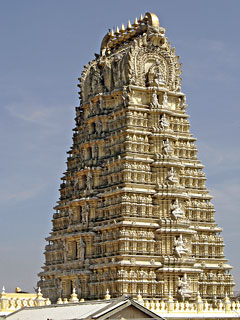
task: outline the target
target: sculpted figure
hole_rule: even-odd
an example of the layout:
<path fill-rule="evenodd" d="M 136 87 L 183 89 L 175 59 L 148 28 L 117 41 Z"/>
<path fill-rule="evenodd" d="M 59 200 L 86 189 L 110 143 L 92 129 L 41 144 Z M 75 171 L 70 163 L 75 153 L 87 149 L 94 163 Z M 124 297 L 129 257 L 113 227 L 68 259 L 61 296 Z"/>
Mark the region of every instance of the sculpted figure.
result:
<path fill-rule="evenodd" d="M 123 90 L 122 95 L 123 105 L 126 107 L 128 105 L 129 97 L 126 87 L 124 87 Z"/>
<path fill-rule="evenodd" d="M 81 236 L 80 239 L 79 246 L 80 252 L 80 256 L 79 254 L 80 261 L 81 261 L 83 262 L 85 258 L 85 251 L 86 245 Z"/>
<path fill-rule="evenodd" d="M 156 108 L 160 107 L 160 105 L 158 100 L 158 96 L 156 92 L 157 91 L 154 91 L 152 97 L 152 101 L 151 106 L 152 108 Z"/>
<path fill-rule="evenodd" d="M 100 118 L 99 118 L 96 124 L 96 130 L 99 135 L 102 131 L 102 123 Z"/>
<path fill-rule="evenodd" d="M 178 278 L 178 292 L 182 298 L 184 302 L 185 298 L 186 298 L 191 296 L 192 292 L 190 289 L 190 279 L 188 283 L 187 275 L 185 273 L 184 275 L 181 279 L 181 277 Z"/>
<path fill-rule="evenodd" d="M 169 127 L 169 122 L 166 117 L 165 112 L 161 117 L 159 123 L 161 129 L 164 130 L 168 129 Z"/>
<path fill-rule="evenodd" d="M 154 71 L 155 71 L 154 81 L 158 86 L 162 84 L 164 84 L 162 73 L 162 72 L 159 66 L 159 62 L 157 60 L 157 66 Z"/>
<path fill-rule="evenodd" d="M 163 102 L 162 107 L 165 108 L 168 106 L 168 97 L 166 91 L 163 96 Z"/>
<path fill-rule="evenodd" d="M 181 208 L 179 204 L 178 199 L 176 199 L 176 200 L 171 206 L 171 210 L 172 210 L 171 212 L 175 218 L 176 219 L 180 218 L 184 215 L 184 211 Z"/>
<path fill-rule="evenodd" d="M 89 171 L 87 175 L 87 179 L 86 184 L 87 184 L 87 188 L 90 192 L 92 189 L 93 181 L 93 177 L 91 171 Z"/>
<path fill-rule="evenodd" d="M 69 221 L 71 224 L 73 216 L 73 212 L 72 208 L 69 208 L 68 213 L 69 217 Z"/>
<path fill-rule="evenodd" d="M 89 207 L 87 203 L 88 202 L 85 202 L 84 207 L 82 210 L 82 222 L 87 224 L 88 222 L 89 211 Z"/>
<path fill-rule="evenodd" d="M 163 145 L 162 149 L 164 154 L 168 155 L 173 152 L 173 150 L 169 142 L 168 138 L 165 140 L 163 140 Z"/>
<path fill-rule="evenodd" d="M 178 178 L 177 178 L 173 168 L 172 166 L 171 168 L 168 175 L 167 179 L 172 183 L 177 183 L 178 182 Z"/>
<path fill-rule="evenodd" d="M 98 147 L 96 143 L 94 146 L 94 158 L 97 159 L 98 157 Z"/>
<path fill-rule="evenodd" d="M 65 239 L 63 243 L 63 256 L 65 263 L 67 260 L 68 246 L 66 239 Z"/>
<path fill-rule="evenodd" d="M 57 278 L 57 294 L 58 298 L 62 297 L 62 280 L 59 278 Z"/>
<path fill-rule="evenodd" d="M 101 86 L 102 78 L 100 72 L 96 67 L 94 68 L 92 67 L 90 72 L 91 82 L 90 81 L 91 85 L 91 93 L 94 94 L 100 91 L 101 91 Z"/>
<path fill-rule="evenodd" d="M 113 83 L 114 81 L 113 85 L 116 89 L 117 88 L 121 85 L 120 81 L 121 83 L 121 74 L 120 65 L 121 57 L 119 55 L 115 55 L 112 65 L 112 69 Z"/>
<path fill-rule="evenodd" d="M 174 243 L 174 248 L 176 253 L 178 257 L 180 257 L 184 254 L 188 253 L 188 249 L 186 247 L 185 243 L 182 238 L 182 234 L 180 234 L 179 239 L 175 238 Z"/>
<path fill-rule="evenodd" d="M 76 280 L 76 284 L 77 292 L 78 297 L 81 297 L 81 281 L 78 277 Z"/>
<path fill-rule="evenodd" d="M 183 96 L 179 98 L 179 108 L 182 110 L 186 108 L 186 96 Z"/>
<path fill-rule="evenodd" d="M 92 101 L 90 101 L 89 104 L 89 114 L 90 116 L 93 115 L 94 111 L 94 107 Z"/>
<path fill-rule="evenodd" d="M 164 78 L 161 64 L 160 60 L 156 60 L 156 63 L 151 66 L 148 73 L 148 79 L 149 85 L 161 86 L 165 85 L 165 81 Z"/>
<path fill-rule="evenodd" d="M 78 179 L 79 178 L 75 177 L 74 182 L 73 189 L 74 187 L 74 194 L 76 194 L 78 189 L 79 181 L 78 183 Z"/>
<path fill-rule="evenodd" d="M 98 112 L 101 113 L 102 113 L 103 109 L 103 100 L 102 95 L 101 93 L 99 98 L 98 105 Z"/>

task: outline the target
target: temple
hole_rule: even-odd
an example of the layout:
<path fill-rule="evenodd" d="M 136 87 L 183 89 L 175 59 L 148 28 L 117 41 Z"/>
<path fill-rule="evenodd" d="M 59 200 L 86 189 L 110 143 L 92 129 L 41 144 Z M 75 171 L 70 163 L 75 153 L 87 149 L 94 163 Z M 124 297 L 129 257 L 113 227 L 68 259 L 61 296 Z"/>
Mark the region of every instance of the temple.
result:
<path fill-rule="evenodd" d="M 101 42 L 100 54 L 95 54 L 96 58 L 85 66 L 80 79 L 80 105 L 76 109 L 76 124 L 73 135 L 73 144 L 67 158 L 67 169 L 62 178 L 60 189 L 60 198 L 55 208 L 50 235 L 46 238 L 45 261 L 38 284 L 43 294 L 54 302 L 59 298 L 69 298 L 74 289 L 80 299 L 102 299 L 108 291 L 112 298 L 126 295 L 135 298 L 139 295 L 144 299 L 190 301 L 198 301 L 199 297 L 213 301 L 233 296 L 234 281 L 230 272 L 231 268 L 224 255 L 224 244 L 220 228 L 215 221 L 215 212 L 211 196 L 205 186 L 206 178 L 203 171 L 204 167 L 197 157 L 196 138 L 191 134 L 185 94 L 181 90 L 181 64 L 177 55 L 165 35 L 165 29 L 159 25 L 158 17 L 152 13 L 147 13 L 134 22 L 108 32 Z"/>

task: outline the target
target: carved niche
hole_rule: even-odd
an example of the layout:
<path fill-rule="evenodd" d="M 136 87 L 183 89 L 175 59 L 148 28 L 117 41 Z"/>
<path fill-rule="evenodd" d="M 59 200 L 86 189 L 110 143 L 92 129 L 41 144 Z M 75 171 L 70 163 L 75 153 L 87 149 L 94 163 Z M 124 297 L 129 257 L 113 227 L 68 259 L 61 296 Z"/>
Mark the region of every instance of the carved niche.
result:
<path fill-rule="evenodd" d="M 181 72 L 180 68 L 181 66 L 178 62 L 178 57 L 175 56 L 175 50 L 173 49 L 160 47 L 151 45 L 151 42 L 144 46 L 144 40 L 131 48 L 129 56 L 129 79 L 132 84 L 139 86 L 152 86 L 159 87 L 159 86 L 168 88 L 169 90 L 178 91 L 180 90 L 181 80 L 180 76 Z"/>

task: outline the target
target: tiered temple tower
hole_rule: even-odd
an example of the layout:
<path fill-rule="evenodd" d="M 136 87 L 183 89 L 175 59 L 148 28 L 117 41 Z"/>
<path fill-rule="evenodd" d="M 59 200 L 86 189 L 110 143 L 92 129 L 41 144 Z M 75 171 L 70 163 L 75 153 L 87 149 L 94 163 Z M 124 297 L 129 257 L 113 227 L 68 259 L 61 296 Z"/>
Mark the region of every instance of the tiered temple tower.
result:
<path fill-rule="evenodd" d="M 165 29 L 160 27 L 158 17 L 150 12 L 133 23 L 110 32 L 103 38 L 100 54 L 84 68 L 80 81 L 80 106 L 76 108 L 76 125 L 73 136 L 73 145 L 68 153 L 67 166 L 60 188 L 60 197 L 53 216 L 53 227 L 45 250 L 46 261 L 38 283 L 44 295 L 55 301 L 59 297 L 69 297 L 73 288 L 77 289 L 78 294 L 81 298 L 90 299 L 102 298 L 109 289 L 112 298 L 124 294 L 136 297 L 140 290 L 142 297 L 155 298 L 165 298 L 171 293 L 174 298 L 194 300 L 199 292 L 203 298 L 223 297 L 227 294 L 232 297 L 234 284 L 232 276 L 229 272 L 231 268 L 224 256 L 224 243 L 221 234 L 222 229 L 216 224 L 214 217 L 215 211 L 205 184 L 206 180 L 202 165 L 197 156 L 196 140 L 190 132 L 185 95 L 181 91 L 181 73 L 179 60 L 165 35 Z"/>

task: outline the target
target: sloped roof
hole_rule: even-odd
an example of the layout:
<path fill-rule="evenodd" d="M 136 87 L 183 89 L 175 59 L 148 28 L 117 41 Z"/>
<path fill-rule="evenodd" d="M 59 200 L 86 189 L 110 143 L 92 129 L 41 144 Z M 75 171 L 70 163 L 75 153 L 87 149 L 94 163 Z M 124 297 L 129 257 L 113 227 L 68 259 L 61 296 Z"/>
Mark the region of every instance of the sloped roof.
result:
<path fill-rule="evenodd" d="M 92 301 L 59 305 L 52 305 L 41 307 L 30 307 L 21 309 L 5 317 L 10 320 L 48 320 L 69 320 L 92 319 L 98 319 L 100 320 L 115 314 L 116 313 L 131 305 L 146 314 L 146 317 L 150 317 L 156 319 L 162 320 L 163 318 L 152 312 L 140 304 L 127 297 L 120 297 L 122 298 L 100 301 L 92 300 Z"/>

